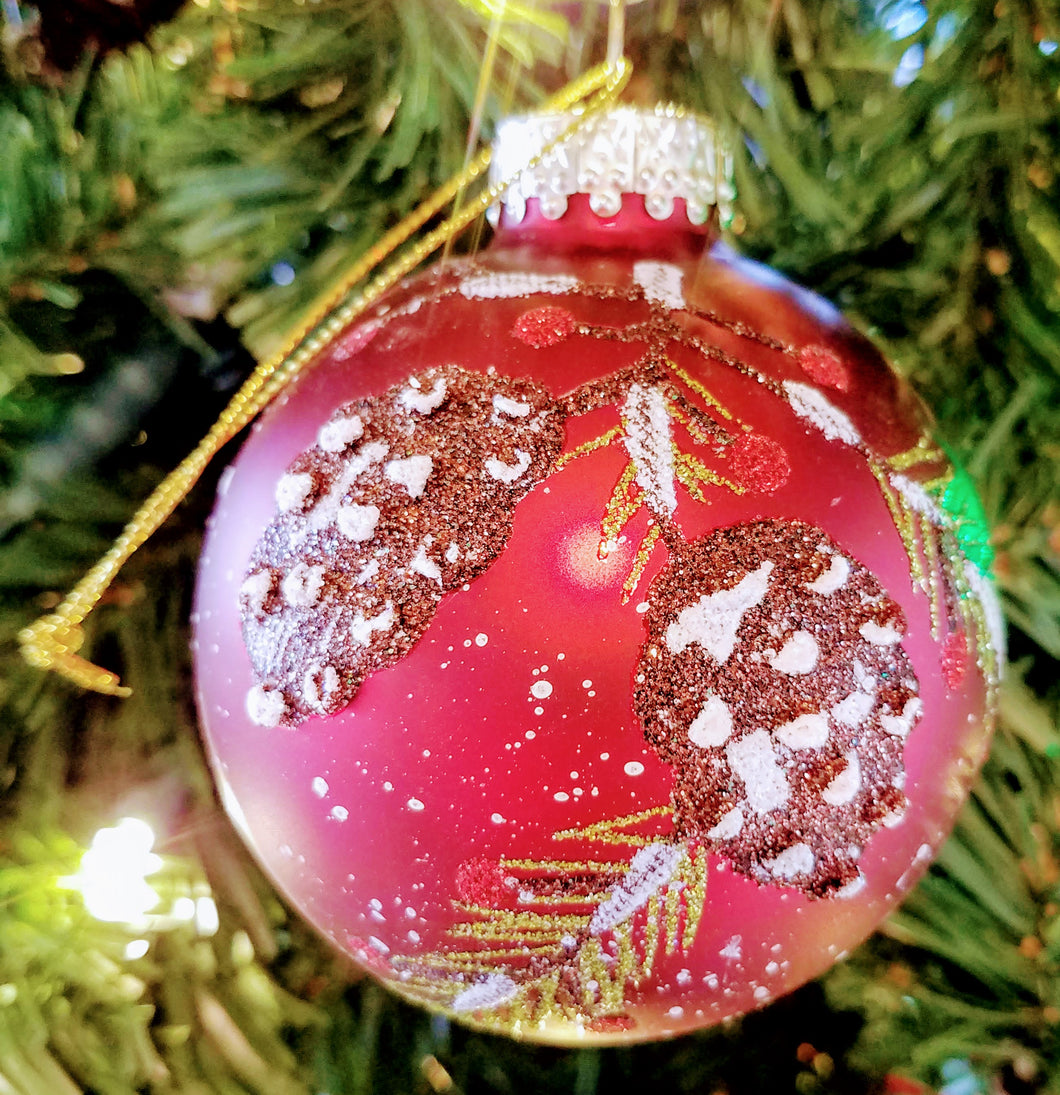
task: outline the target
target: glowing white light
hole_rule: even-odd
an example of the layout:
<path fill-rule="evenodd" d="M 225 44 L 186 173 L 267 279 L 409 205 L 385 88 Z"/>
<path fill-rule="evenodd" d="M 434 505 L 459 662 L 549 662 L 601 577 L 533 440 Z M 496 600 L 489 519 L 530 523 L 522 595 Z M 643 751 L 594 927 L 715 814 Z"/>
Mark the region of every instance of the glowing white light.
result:
<path fill-rule="evenodd" d="M 66 885 L 81 892 L 86 907 L 90 914 L 100 921 L 134 924 L 140 923 L 146 914 L 158 904 L 159 896 L 145 879 L 162 867 L 162 859 L 151 851 L 155 838 L 150 826 L 141 820 L 127 817 L 120 820 L 116 826 L 99 830 L 93 838 L 90 848 L 84 853 L 78 873 L 63 880 Z"/>
<path fill-rule="evenodd" d="M 144 957 L 148 952 L 150 944 L 148 940 L 140 938 L 130 941 L 125 948 L 125 958 L 131 961 Z"/>

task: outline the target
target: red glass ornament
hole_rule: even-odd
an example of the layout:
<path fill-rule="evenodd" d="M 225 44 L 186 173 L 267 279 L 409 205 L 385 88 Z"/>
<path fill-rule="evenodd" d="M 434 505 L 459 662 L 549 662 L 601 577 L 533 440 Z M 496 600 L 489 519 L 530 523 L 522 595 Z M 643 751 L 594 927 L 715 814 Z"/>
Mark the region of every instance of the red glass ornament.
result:
<path fill-rule="evenodd" d="M 687 215 L 692 197 L 625 193 L 612 213 L 596 193 L 520 199 L 502 215 L 493 243 L 474 258 L 448 261 L 405 283 L 344 334 L 267 410 L 224 478 L 201 560 L 194 622 L 200 717 L 225 807 L 280 890 L 321 932 L 399 994 L 481 1028 L 552 1043 L 617 1043 L 680 1034 L 760 1006 L 817 975 L 865 938 L 913 885 L 946 835 L 987 746 L 1002 637 L 989 582 L 965 553 L 969 528 L 946 511 L 951 468 L 929 439 L 919 402 L 828 303 L 740 256 Z"/>

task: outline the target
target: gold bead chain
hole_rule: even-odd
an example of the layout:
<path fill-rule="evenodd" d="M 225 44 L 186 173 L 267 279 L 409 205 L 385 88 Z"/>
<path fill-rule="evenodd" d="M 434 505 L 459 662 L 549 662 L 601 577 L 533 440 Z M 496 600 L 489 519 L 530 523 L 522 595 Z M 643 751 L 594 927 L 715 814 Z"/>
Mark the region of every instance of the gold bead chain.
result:
<path fill-rule="evenodd" d="M 81 626 L 127 560 L 161 526 L 196 483 L 213 456 L 244 427 L 312 360 L 397 282 L 484 213 L 515 180 L 510 178 L 483 191 L 394 261 L 357 293 L 354 288 L 488 168 L 491 154 L 487 148 L 478 155 L 365 253 L 309 311 L 309 318 L 287 336 L 282 349 L 257 366 L 195 449 L 164 479 L 135 514 L 106 554 L 92 567 L 53 612 L 42 617 L 18 633 L 23 655 L 32 666 L 57 672 L 85 689 L 126 697 L 131 690 L 121 684 L 117 675 L 77 655 L 85 637 Z M 540 109 L 542 113 L 564 112 L 580 104 L 580 116 L 526 166 L 531 167 L 575 133 L 588 118 L 613 104 L 630 79 L 631 64 L 621 56 L 586 72 L 546 101 Z"/>

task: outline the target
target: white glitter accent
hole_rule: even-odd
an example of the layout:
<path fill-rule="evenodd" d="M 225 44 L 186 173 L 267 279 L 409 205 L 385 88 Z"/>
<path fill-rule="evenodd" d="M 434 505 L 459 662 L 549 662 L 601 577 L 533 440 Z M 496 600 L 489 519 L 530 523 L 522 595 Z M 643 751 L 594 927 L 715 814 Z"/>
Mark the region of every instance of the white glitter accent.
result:
<path fill-rule="evenodd" d="M 531 686 L 530 691 L 533 696 L 538 699 L 544 699 L 550 697 L 553 692 L 553 686 L 548 680 L 538 680 Z"/>
<path fill-rule="evenodd" d="M 250 689 L 247 694 L 245 703 L 246 711 L 252 722 L 259 726 L 266 727 L 273 727 L 278 726 L 286 710 L 286 704 L 281 692 L 259 685 Z"/>
<path fill-rule="evenodd" d="M 357 575 L 354 581 L 356 585 L 360 586 L 365 584 L 379 572 L 380 566 L 378 559 L 372 559 L 366 565 Z"/>
<path fill-rule="evenodd" d="M 454 543 L 450 543 L 445 553 L 444 557 L 447 562 L 451 564 L 456 562 L 460 555 L 460 551 L 458 545 Z"/>
<path fill-rule="evenodd" d="M 719 821 L 713 828 L 708 831 L 707 836 L 717 840 L 725 840 L 735 838 L 742 829 L 744 822 L 744 816 L 742 810 L 738 807 L 732 807 Z"/>
<path fill-rule="evenodd" d="M 949 523 L 946 515 L 934 501 L 921 485 L 904 476 L 895 473 L 890 476 L 890 483 L 898 492 L 909 507 L 915 511 L 930 518 L 935 524 L 944 524 Z"/>
<path fill-rule="evenodd" d="M 346 821 L 349 816 L 349 812 L 347 808 L 340 805 L 336 805 L 331 810 L 329 816 L 333 819 L 340 822 Z"/>
<path fill-rule="evenodd" d="M 891 626 L 882 626 L 871 620 L 860 625 L 859 632 L 866 640 L 874 645 L 883 646 L 891 645 L 898 642 L 902 637 L 902 633 Z"/>
<path fill-rule="evenodd" d="M 335 668 L 330 665 L 323 667 L 316 665 L 311 665 L 304 676 L 302 692 L 304 701 L 307 706 L 319 713 L 326 713 L 327 700 L 339 687 L 339 677 Z"/>
<path fill-rule="evenodd" d="M 488 644 L 488 635 L 485 633 L 478 633 L 475 638 L 475 645 L 482 648 Z"/>
<path fill-rule="evenodd" d="M 670 416 L 664 392 L 659 388 L 648 388 L 636 383 L 631 385 L 623 409 L 625 431 L 624 444 L 636 467 L 636 480 L 654 510 L 669 515 L 674 512 L 677 502 L 674 480 L 673 451 Z"/>
<path fill-rule="evenodd" d="M 733 727 L 733 720 L 729 708 L 719 696 L 710 693 L 698 714 L 688 729 L 688 737 L 696 745 L 704 748 L 721 746 L 727 741 Z"/>
<path fill-rule="evenodd" d="M 679 310 L 687 307 L 683 289 L 683 270 L 672 264 L 646 260 L 633 263 L 633 281 L 641 287 L 649 300 L 656 301 L 673 310 Z"/>
<path fill-rule="evenodd" d="M 281 590 L 286 601 L 294 607 L 309 607 L 317 603 L 324 581 L 324 565 L 309 566 L 303 563 L 297 563 L 281 582 Z"/>
<path fill-rule="evenodd" d="M 815 858 L 809 846 L 804 843 L 798 843 L 789 847 L 773 859 L 765 861 L 764 865 L 774 876 L 788 880 L 808 874 L 813 870 L 815 863 Z"/>
<path fill-rule="evenodd" d="M 827 717 L 820 713 L 808 713 L 778 727 L 773 732 L 775 737 L 783 744 L 795 750 L 821 747 L 827 742 L 829 734 L 829 725 Z"/>
<path fill-rule="evenodd" d="M 828 440 L 838 440 L 850 445 L 858 445 L 861 440 L 859 432 L 847 415 L 834 406 L 830 401 L 815 388 L 809 385 L 790 380 L 783 383 L 793 410 L 800 417 L 811 422 Z"/>
<path fill-rule="evenodd" d="M 280 477 L 275 490 L 275 500 L 281 513 L 287 513 L 301 506 L 311 492 L 313 484 L 312 476 L 308 473 L 287 473 Z"/>
<path fill-rule="evenodd" d="M 579 287 L 580 281 L 574 276 L 555 276 L 516 272 L 473 275 L 463 280 L 459 288 L 461 295 L 469 299 L 504 299 L 529 295 L 535 293 L 564 294 Z"/>
<path fill-rule="evenodd" d="M 389 480 L 404 485 L 410 497 L 417 498 L 422 494 L 433 467 L 432 457 L 424 454 L 418 454 L 405 458 L 394 459 L 385 464 L 384 471 Z"/>
<path fill-rule="evenodd" d="M 719 952 L 719 956 L 729 959 L 737 960 L 742 957 L 742 936 L 737 934 L 731 937 L 723 948 Z"/>
<path fill-rule="evenodd" d="M 641 775 L 645 770 L 642 762 L 638 761 L 630 761 L 625 764 L 623 768 L 625 774 L 635 777 Z"/>
<path fill-rule="evenodd" d="M 511 465 L 505 463 L 496 457 L 488 457 L 485 462 L 485 469 L 491 477 L 506 484 L 511 484 L 521 477 L 528 469 L 532 459 L 529 453 L 515 448 L 516 463 Z"/>
<path fill-rule="evenodd" d="M 871 712 L 875 704 L 875 699 L 874 695 L 861 691 L 854 691 L 847 696 L 831 709 L 831 716 L 838 722 L 849 727 L 855 727 L 861 724 Z"/>
<path fill-rule="evenodd" d="M 376 505 L 351 504 L 339 507 L 336 516 L 336 524 L 340 531 L 351 540 L 361 542 L 371 539 L 375 532 L 380 516 L 380 510 Z"/>
<path fill-rule="evenodd" d="M 765 561 L 754 571 L 748 574 L 733 588 L 702 596 L 696 603 L 683 609 L 676 620 L 668 626 L 665 636 L 667 647 L 674 653 L 681 653 L 690 643 L 699 643 L 718 663 L 725 663 L 736 645 L 736 634 L 745 612 L 761 603 L 768 589 L 768 577 L 775 565 L 770 561 Z"/>
<path fill-rule="evenodd" d="M 835 892 L 834 897 L 842 899 L 848 899 L 853 897 L 860 893 L 867 885 L 867 879 L 860 873 L 848 883 Z"/>
<path fill-rule="evenodd" d="M 410 798 L 407 802 L 407 806 L 410 811 L 417 812 L 422 812 L 425 808 L 425 804 L 420 800 L 416 798 Z"/>
<path fill-rule="evenodd" d="M 371 640 L 372 633 L 376 631 L 387 631 L 394 625 L 394 612 L 392 606 L 389 606 L 375 617 L 365 618 L 362 614 L 358 613 L 351 622 L 349 629 L 350 638 L 359 645 L 367 645 Z"/>
<path fill-rule="evenodd" d="M 363 435 L 363 423 L 360 417 L 355 414 L 328 422 L 318 430 L 317 443 L 322 450 L 329 453 L 336 453 L 342 451 Z"/>
<path fill-rule="evenodd" d="M 247 608 L 253 615 L 258 616 L 264 612 L 264 605 L 272 586 L 272 575 L 268 569 L 262 569 L 249 576 L 243 583 L 240 589 L 241 596 L 247 599 Z"/>
<path fill-rule="evenodd" d="M 822 790 L 822 798 L 828 805 L 839 806 L 851 802 L 857 794 L 861 787 L 861 778 L 860 765 L 856 752 L 850 751 L 845 755 L 846 767 Z"/>
<path fill-rule="evenodd" d="M 445 400 L 447 396 L 447 386 L 444 377 L 435 378 L 430 392 L 425 393 L 420 391 L 415 387 L 410 387 L 402 390 L 398 398 L 399 403 L 407 410 L 414 411 L 423 415 L 428 415 L 440 406 Z"/>
<path fill-rule="evenodd" d="M 388 451 L 388 446 L 379 440 L 364 444 L 342 464 L 342 471 L 336 478 L 325 496 L 318 501 L 311 514 L 307 530 L 323 528 L 336 520 L 341 500 L 358 476 L 374 463 L 382 459 Z"/>
<path fill-rule="evenodd" d="M 684 852 L 681 846 L 663 842 L 655 842 L 638 849 L 631 859 L 628 872 L 613 886 L 606 899 L 596 908 L 589 925 L 590 935 L 598 935 L 625 922 L 653 896 L 666 886 L 676 871 Z"/>
<path fill-rule="evenodd" d="M 842 588 L 849 576 L 850 568 L 848 560 L 840 555 L 834 555 L 831 560 L 829 568 L 811 583 L 807 584 L 808 589 L 823 596 L 828 596 Z"/>
<path fill-rule="evenodd" d="M 410 564 L 410 570 L 442 585 L 442 573 L 439 567 L 427 554 L 425 545 L 421 544 L 418 549 Z"/>
<path fill-rule="evenodd" d="M 531 411 L 531 404 L 514 400 L 502 394 L 493 394 L 492 402 L 495 414 L 518 418 L 526 417 Z"/>
<path fill-rule="evenodd" d="M 519 986 L 515 981 L 503 974 L 491 973 L 460 993 L 451 1001 L 450 1006 L 455 1012 L 467 1012 L 493 1008 L 509 1002 L 519 995 Z"/>
<path fill-rule="evenodd" d="M 320 798 L 324 798 L 328 794 L 329 786 L 326 780 L 322 776 L 317 776 L 312 779 L 311 786 L 312 790 L 315 795 Z"/>
<path fill-rule="evenodd" d="M 769 734 L 766 730 L 758 729 L 726 746 L 726 756 L 733 771 L 743 783 L 748 804 L 755 813 L 762 814 L 783 805 L 790 798 L 790 790 L 783 771 L 777 761 Z"/>
<path fill-rule="evenodd" d="M 885 714 L 880 715 L 880 723 L 885 732 L 901 738 L 906 737 L 921 715 L 923 710 L 923 702 L 917 697 L 912 697 L 906 703 L 900 716 Z"/>
<path fill-rule="evenodd" d="M 819 647 L 813 635 L 805 630 L 793 632 L 780 651 L 768 662 L 772 668 L 787 675 L 803 675 L 812 671 L 816 666 L 819 655 Z"/>
<path fill-rule="evenodd" d="M 996 591 L 990 579 L 983 575 L 973 563 L 966 562 L 964 568 L 964 576 L 969 586 L 982 605 L 990 643 L 996 654 L 999 667 L 1003 664 L 1006 656 L 1007 640 L 1006 626 Z"/>

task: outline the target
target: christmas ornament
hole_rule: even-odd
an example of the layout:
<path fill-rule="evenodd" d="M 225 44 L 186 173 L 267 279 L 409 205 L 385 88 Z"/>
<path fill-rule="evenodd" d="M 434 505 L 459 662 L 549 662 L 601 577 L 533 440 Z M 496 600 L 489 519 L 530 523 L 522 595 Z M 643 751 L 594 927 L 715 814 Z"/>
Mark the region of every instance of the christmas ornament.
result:
<path fill-rule="evenodd" d="M 829 304 L 732 252 L 716 235 L 731 198 L 710 126 L 679 111 L 618 109 L 588 119 L 574 137 L 549 150 L 571 118 L 514 119 L 502 128 L 494 163 L 510 185 L 491 246 L 471 259 L 449 260 L 398 287 L 332 341 L 264 414 L 223 480 L 201 561 L 194 625 L 200 716 L 225 806 L 282 892 L 321 932 L 396 992 L 476 1027 L 548 1043 L 616 1043 L 679 1034 L 758 1007 L 820 973 L 866 936 L 914 884 L 947 833 L 987 746 L 1002 643 L 980 516 L 962 480 L 931 441 L 918 401 Z"/>

